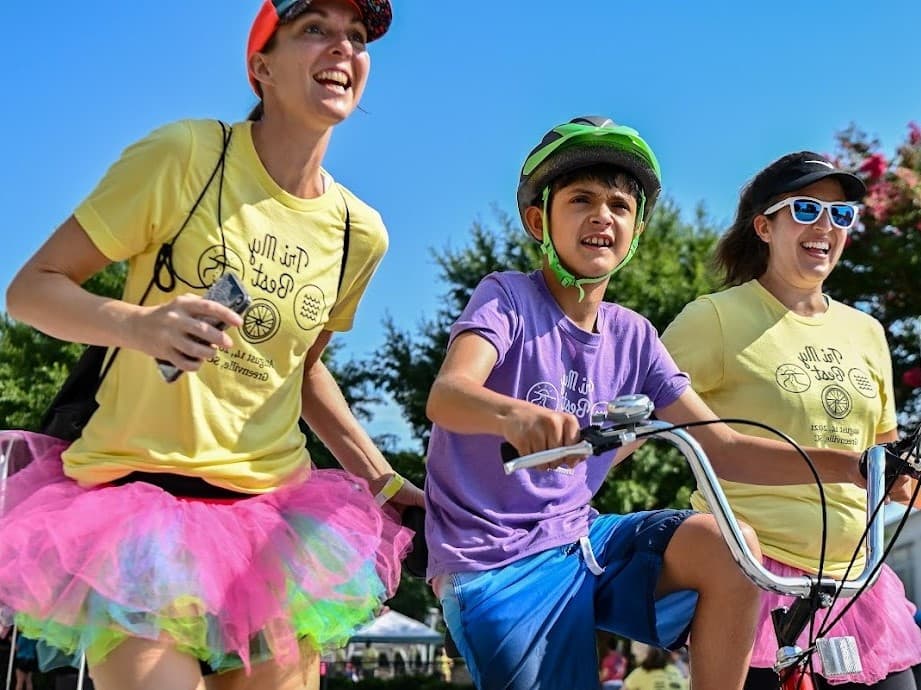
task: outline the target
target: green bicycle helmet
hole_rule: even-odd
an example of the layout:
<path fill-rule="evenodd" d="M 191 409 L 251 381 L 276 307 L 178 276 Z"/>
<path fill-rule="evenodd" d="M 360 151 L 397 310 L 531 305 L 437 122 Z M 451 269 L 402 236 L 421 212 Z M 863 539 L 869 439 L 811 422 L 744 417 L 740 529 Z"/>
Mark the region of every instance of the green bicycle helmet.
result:
<path fill-rule="evenodd" d="M 574 286 L 580 290 L 580 299 L 584 297 L 583 284 L 604 281 L 629 262 L 636 250 L 639 238 L 653 212 L 661 190 L 661 173 L 657 159 L 652 150 L 635 129 L 618 125 L 608 118 L 599 116 L 582 116 L 557 126 L 545 134 L 541 141 L 528 155 L 522 167 L 517 194 L 517 202 L 523 227 L 528 231 L 524 213 L 529 206 L 543 206 L 543 236 L 540 249 L 547 257 L 552 270 L 565 287 Z M 610 272 L 596 277 L 576 277 L 561 264 L 550 237 L 547 216 L 550 185 L 561 176 L 579 169 L 600 164 L 604 164 L 619 168 L 634 177 L 639 184 L 641 191 L 637 212 L 637 222 L 634 238 L 626 257 Z"/>

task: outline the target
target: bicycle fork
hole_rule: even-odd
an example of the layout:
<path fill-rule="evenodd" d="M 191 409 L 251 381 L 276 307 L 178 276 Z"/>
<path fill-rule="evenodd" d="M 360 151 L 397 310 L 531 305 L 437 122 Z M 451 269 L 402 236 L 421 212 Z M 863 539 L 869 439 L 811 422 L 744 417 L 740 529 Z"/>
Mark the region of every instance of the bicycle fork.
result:
<path fill-rule="evenodd" d="M 854 637 L 829 637 L 816 640 L 816 646 L 805 651 L 797 645 L 797 639 L 816 612 L 832 606 L 833 598 L 830 592 L 815 588 L 810 596 L 796 599 L 790 607 L 782 607 L 772 610 L 771 615 L 775 633 L 779 644 L 774 669 L 780 680 L 781 690 L 815 690 L 809 665 L 809 660 L 813 652 L 817 651 L 822 662 L 823 674 L 827 677 L 851 674 L 862 670 L 859 655 Z"/>

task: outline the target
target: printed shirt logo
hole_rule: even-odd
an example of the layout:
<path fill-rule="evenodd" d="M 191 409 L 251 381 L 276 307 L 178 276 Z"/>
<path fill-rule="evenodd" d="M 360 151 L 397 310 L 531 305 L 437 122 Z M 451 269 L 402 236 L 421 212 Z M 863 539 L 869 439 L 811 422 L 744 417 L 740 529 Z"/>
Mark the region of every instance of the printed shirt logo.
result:
<path fill-rule="evenodd" d="M 308 331 L 320 325 L 321 319 L 326 309 L 326 301 L 325 296 L 321 289 L 315 285 L 311 284 L 303 287 L 299 290 L 294 300 L 294 316 L 297 323 L 303 330 Z"/>
<path fill-rule="evenodd" d="M 878 393 L 877 389 L 869 375 L 864 370 L 855 367 L 848 370 L 848 379 L 852 386 L 863 396 L 871 399 L 876 397 Z"/>
<path fill-rule="evenodd" d="M 809 374 L 801 367 L 795 364 L 786 363 L 779 366 L 775 373 L 775 378 L 778 385 L 785 390 L 792 393 L 803 393 L 811 387 L 811 380 Z"/>
<path fill-rule="evenodd" d="M 558 387 L 547 380 L 531 385 L 524 398 L 529 402 L 551 410 L 567 412 L 587 422 L 592 412 L 604 407 L 605 403 L 593 403 L 590 396 L 594 389 L 594 384 L 574 370 L 570 370 L 562 378 Z M 555 468 L 554 472 L 569 475 L 573 474 L 573 469 L 563 466 Z"/>
<path fill-rule="evenodd" d="M 594 383 L 574 370 L 570 370 L 562 377 L 559 387 L 547 381 L 539 382 L 531 386 L 524 398 L 529 402 L 549 409 L 567 412 L 579 418 L 590 418 L 592 412 L 598 408 L 598 404 L 593 403 L 591 395 L 594 391 Z"/>
<path fill-rule="evenodd" d="M 852 408 L 852 400 L 850 394 L 841 386 L 834 384 L 826 387 L 822 392 L 822 404 L 828 415 L 836 419 L 843 419 L 848 415 Z"/>
<path fill-rule="evenodd" d="M 245 264 L 241 256 L 229 247 L 222 245 L 211 245 L 200 255 L 197 268 L 198 275 L 202 285 L 211 285 L 227 271 L 232 271 L 242 278 L 245 274 Z"/>
<path fill-rule="evenodd" d="M 250 343 L 257 344 L 269 340 L 278 330 L 281 320 L 277 307 L 271 302 L 262 298 L 255 299 L 243 316 L 243 324 L 240 330 L 242 336 Z"/>
<path fill-rule="evenodd" d="M 252 298 L 252 303 L 243 316 L 243 323 L 238 331 L 242 339 L 253 345 L 267 342 L 279 333 L 282 323 L 296 324 L 297 328 L 306 333 L 321 326 L 329 308 L 329 302 L 322 288 L 315 284 L 304 282 L 313 277 L 307 272 L 312 262 L 308 250 L 297 244 L 290 244 L 271 233 L 265 233 L 250 240 L 247 259 L 229 247 L 218 245 L 209 246 L 199 257 L 197 268 L 202 284 L 208 285 L 228 270 L 235 272 L 243 281 Z M 217 351 L 208 361 L 215 366 L 257 380 L 267 381 L 275 364 L 271 359 L 237 349 L 229 351 Z"/>
<path fill-rule="evenodd" d="M 525 399 L 531 403 L 552 410 L 558 410 L 560 397 L 559 393 L 554 385 L 548 382 L 540 382 L 532 386 L 527 393 Z"/>
<path fill-rule="evenodd" d="M 249 285 L 267 294 L 250 337 L 262 339 L 250 342 L 261 342 L 273 336 L 284 314 L 289 313 L 298 327 L 304 331 L 310 331 L 320 326 L 328 308 L 328 300 L 322 289 L 315 284 L 304 284 L 303 279 L 311 262 L 310 254 L 304 247 L 281 241 L 273 234 L 267 233 L 260 238 L 254 238 L 249 245 L 249 264 L 253 273 Z"/>
<path fill-rule="evenodd" d="M 797 395 L 817 396 L 826 414 L 833 420 L 845 420 L 854 410 L 855 396 L 871 399 L 878 397 L 879 393 L 872 377 L 861 367 L 846 367 L 847 356 L 838 348 L 809 345 L 802 348 L 796 355 L 797 362 L 784 362 L 775 369 L 775 381 L 782 390 Z M 861 430 L 854 425 L 827 423 L 810 425 L 816 443 L 829 443 L 857 447 Z"/>

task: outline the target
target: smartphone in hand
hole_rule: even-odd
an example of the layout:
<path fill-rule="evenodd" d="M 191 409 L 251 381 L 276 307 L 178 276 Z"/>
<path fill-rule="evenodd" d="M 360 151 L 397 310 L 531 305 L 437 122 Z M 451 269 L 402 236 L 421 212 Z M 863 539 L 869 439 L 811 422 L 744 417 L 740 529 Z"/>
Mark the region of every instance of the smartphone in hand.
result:
<path fill-rule="evenodd" d="M 228 272 L 215 281 L 204 295 L 202 299 L 208 299 L 219 303 L 242 315 L 247 310 L 251 303 L 251 299 L 247 293 L 241 281 L 234 273 Z M 166 382 L 175 382 L 183 372 L 169 362 L 157 359 L 157 364 L 162 376 Z M 227 324 L 220 320 L 208 318 L 204 321 L 221 330 L 226 329 Z"/>

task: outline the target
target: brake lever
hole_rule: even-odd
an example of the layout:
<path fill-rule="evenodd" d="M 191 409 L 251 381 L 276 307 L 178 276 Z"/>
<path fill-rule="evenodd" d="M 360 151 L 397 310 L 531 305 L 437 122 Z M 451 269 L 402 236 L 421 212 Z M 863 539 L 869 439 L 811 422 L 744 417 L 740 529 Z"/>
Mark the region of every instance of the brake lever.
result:
<path fill-rule="evenodd" d="M 630 443 L 635 440 L 634 426 L 620 427 L 614 429 L 591 425 L 580 430 L 580 442 L 572 445 L 540 451 L 522 456 L 512 444 L 504 442 L 499 446 L 505 473 L 510 474 L 516 470 L 538 466 L 562 460 L 568 457 L 598 455 Z"/>
<path fill-rule="evenodd" d="M 577 456 L 585 457 L 594 454 L 594 449 L 590 442 L 584 440 L 577 444 L 545 450 L 521 456 L 516 448 L 508 442 L 502 442 L 500 449 L 503 461 L 503 467 L 506 474 L 510 474 L 517 470 L 543 465 L 562 460 L 568 457 Z"/>
<path fill-rule="evenodd" d="M 628 394 L 619 396 L 605 404 L 603 411 L 591 415 L 592 425 L 580 429 L 580 443 L 568 446 L 541 451 L 521 457 L 518 450 L 511 443 L 503 442 L 499 448 L 506 474 L 525 468 L 537 466 L 559 461 L 568 457 L 596 455 L 615 449 L 632 442 L 636 439 L 636 427 L 648 420 L 656 407 L 645 394 Z"/>

